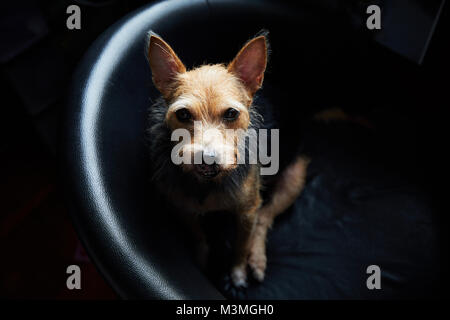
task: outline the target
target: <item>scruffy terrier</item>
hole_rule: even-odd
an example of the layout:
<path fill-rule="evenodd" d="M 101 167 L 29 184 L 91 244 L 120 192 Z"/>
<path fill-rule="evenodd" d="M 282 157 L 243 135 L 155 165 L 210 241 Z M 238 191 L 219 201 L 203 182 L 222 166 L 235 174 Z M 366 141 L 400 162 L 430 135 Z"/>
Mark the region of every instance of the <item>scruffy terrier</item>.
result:
<path fill-rule="evenodd" d="M 262 110 L 253 104 L 256 92 L 261 88 L 268 58 L 268 45 L 267 34 L 262 34 L 248 41 L 229 64 L 203 65 L 188 71 L 170 46 L 158 36 L 150 33 L 147 53 L 154 84 L 162 96 L 150 109 L 150 126 L 149 131 L 154 183 L 170 202 L 179 208 L 180 215 L 193 231 L 197 243 L 200 262 L 206 258 L 208 250 L 205 236 L 198 222 L 198 215 L 215 211 L 228 211 L 236 216 L 237 234 L 231 273 L 232 282 L 237 287 L 247 286 L 247 266 L 249 266 L 254 278 L 263 282 L 266 266 L 266 235 L 275 217 L 287 209 L 301 193 L 305 182 L 308 159 L 298 155 L 277 175 L 270 197 L 262 202 L 262 187 L 266 177 L 260 173 L 261 163 L 238 162 L 245 157 L 237 146 L 238 133 L 265 127 L 265 119 L 269 118 L 270 108 Z M 190 136 L 187 142 L 174 152 L 173 133 L 178 129 L 184 129 Z M 172 161 L 174 153 L 180 156 L 187 156 L 189 160 L 200 155 L 200 162 L 186 161 L 178 164 Z M 233 161 L 219 161 L 227 158 Z"/>

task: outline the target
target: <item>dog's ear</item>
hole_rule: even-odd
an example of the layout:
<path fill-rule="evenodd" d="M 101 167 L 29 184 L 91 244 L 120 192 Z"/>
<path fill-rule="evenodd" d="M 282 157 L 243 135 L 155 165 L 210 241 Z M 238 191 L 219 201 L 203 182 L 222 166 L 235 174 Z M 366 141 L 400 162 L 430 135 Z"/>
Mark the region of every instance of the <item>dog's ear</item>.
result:
<path fill-rule="evenodd" d="M 267 40 L 265 34 L 252 39 L 244 45 L 232 62 L 228 66 L 228 70 L 237 76 L 242 81 L 250 95 L 253 96 L 256 91 L 262 86 L 262 84 L 267 63 L 268 47 Z"/>
<path fill-rule="evenodd" d="M 169 98 L 171 95 L 174 88 L 174 80 L 178 74 L 186 72 L 186 68 L 169 45 L 159 37 L 151 33 L 148 44 L 148 52 L 147 50 L 149 64 L 152 71 L 152 75 L 153 81 L 156 87 L 165 98 Z"/>

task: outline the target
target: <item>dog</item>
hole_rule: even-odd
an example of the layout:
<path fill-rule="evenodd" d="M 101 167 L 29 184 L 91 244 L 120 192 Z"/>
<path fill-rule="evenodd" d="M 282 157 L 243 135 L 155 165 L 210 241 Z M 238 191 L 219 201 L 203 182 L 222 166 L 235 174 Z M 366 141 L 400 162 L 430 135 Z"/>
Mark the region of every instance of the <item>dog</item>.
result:
<path fill-rule="evenodd" d="M 207 64 L 188 70 L 170 46 L 158 35 L 150 32 L 146 49 L 147 58 L 152 72 L 152 81 L 162 96 L 150 107 L 149 126 L 150 155 L 153 173 L 152 180 L 159 191 L 173 204 L 177 207 L 183 220 L 193 232 L 197 245 L 198 260 L 204 265 L 209 249 L 204 233 L 198 221 L 198 216 L 207 212 L 226 211 L 236 215 L 236 241 L 230 276 L 235 287 L 246 287 L 248 266 L 254 278 L 260 282 L 264 280 L 267 262 L 266 253 L 266 235 L 276 217 L 291 206 L 304 187 L 307 169 L 310 159 L 297 154 L 282 171 L 276 174 L 269 198 L 263 200 L 262 192 L 266 177 L 261 174 L 262 163 L 240 163 L 239 159 L 246 159 L 238 145 L 239 135 L 231 132 L 247 132 L 265 128 L 270 115 L 270 108 L 259 108 L 254 105 L 255 95 L 262 86 L 268 60 L 269 45 L 267 31 L 249 39 L 229 64 Z M 189 134 L 188 139 L 174 152 L 173 134 L 181 129 Z M 200 162 L 188 161 L 178 164 L 171 160 L 174 154 L 191 160 L 200 155 Z M 225 159 L 232 161 L 219 161 Z"/>

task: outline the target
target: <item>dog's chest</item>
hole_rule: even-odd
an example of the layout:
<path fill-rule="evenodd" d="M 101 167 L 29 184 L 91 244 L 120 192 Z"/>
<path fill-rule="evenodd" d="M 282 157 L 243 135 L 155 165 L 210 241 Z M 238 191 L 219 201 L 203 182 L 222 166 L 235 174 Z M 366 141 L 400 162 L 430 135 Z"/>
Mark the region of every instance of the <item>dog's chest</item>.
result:
<path fill-rule="evenodd" d="M 198 214 L 203 214 L 208 212 L 217 211 L 232 211 L 236 206 L 236 200 L 228 194 L 221 192 L 216 192 L 212 193 L 200 198 L 196 197 L 189 196 L 185 194 L 181 191 L 176 191 L 168 195 L 170 201 L 181 210 Z"/>
<path fill-rule="evenodd" d="M 238 188 L 232 192 L 231 190 L 223 191 L 215 191 L 201 195 L 200 194 L 194 195 L 188 194 L 181 189 L 172 190 L 170 193 L 166 193 L 170 202 L 183 211 L 190 212 L 198 214 L 202 214 L 215 211 L 234 211 L 252 206 L 252 205 L 259 197 L 260 182 L 258 172 L 258 166 L 252 166 L 248 175 Z"/>

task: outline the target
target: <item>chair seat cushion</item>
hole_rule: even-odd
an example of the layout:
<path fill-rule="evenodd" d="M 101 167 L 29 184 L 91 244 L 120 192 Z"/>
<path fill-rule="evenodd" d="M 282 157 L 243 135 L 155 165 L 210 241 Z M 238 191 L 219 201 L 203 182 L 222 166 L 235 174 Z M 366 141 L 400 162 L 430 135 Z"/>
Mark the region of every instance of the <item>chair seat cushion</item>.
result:
<path fill-rule="evenodd" d="M 438 254 L 435 225 L 433 221 L 431 199 L 417 181 L 411 181 L 406 178 L 410 165 L 401 167 L 400 155 L 391 153 L 389 143 L 368 129 L 348 124 L 312 126 L 306 131 L 303 142 L 305 150 L 312 158 L 304 191 L 294 204 L 284 213 L 277 217 L 268 237 L 267 250 L 268 265 L 264 282 L 251 281 L 247 289 L 236 289 L 231 285 L 225 268 L 216 273 L 216 281 L 226 296 L 237 299 L 357 299 L 402 298 L 429 297 L 437 282 Z M 381 289 L 369 290 L 366 283 L 373 270 L 368 275 L 367 268 L 373 264 L 381 269 Z M 228 264 L 215 261 L 215 268 Z"/>
<path fill-rule="evenodd" d="M 263 28 L 269 29 L 272 52 L 264 85 L 271 81 L 284 89 L 284 115 L 295 120 L 294 110 L 302 111 L 320 104 L 359 103 L 360 97 L 372 96 L 373 86 L 383 83 L 372 74 L 383 68 L 370 67 L 370 77 L 365 75 L 373 48 L 362 42 L 330 13 L 305 7 L 296 9 L 276 1 L 200 0 L 175 0 L 149 4 L 123 18 L 103 33 L 92 45 L 75 72 L 65 111 L 63 172 L 69 204 L 74 225 L 90 257 L 117 293 L 125 298 L 190 299 L 220 299 L 224 297 L 217 289 L 230 298 L 331 298 L 406 297 L 428 295 L 436 274 L 436 250 L 430 202 L 427 193 L 404 176 L 415 177 L 415 173 L 400 174 L 409 161 L 399 162 L 394 148 L 386 149 L 387 138 L 380 140 L 369 131 L 350 127 L 312 127 L 305 130 L 304 147 L 313 157 L 305 190 L 292 207 L 277 219 L 268 239 L 268 266 L 266 280 L 261 284 L 251 283 L 247 290 L 233 290 L 227 278 L 231 241 L 220 241 L 231 235 L 217 214 L 206 222 L 215 227 L 208 229 L 215 237 L 210 276 L 216 287 L 196 268 L 181 236 L 167 212 L 166 204 L 151 191 L 148 150 L 148 110 L 158 96 L 144 52 L 148 30 L 152 30 L 162 36 L 174 49 L 187 66 L 229 61 L 247 39 Z M 381 290 L 367 290 L 366 285 L 366 267 L 373 264 L 381 268 Z M 303 106 L 295 109 L 291 104 L 300 94 Z M 344 72 L 351 81 L 340 81 Z"/>

